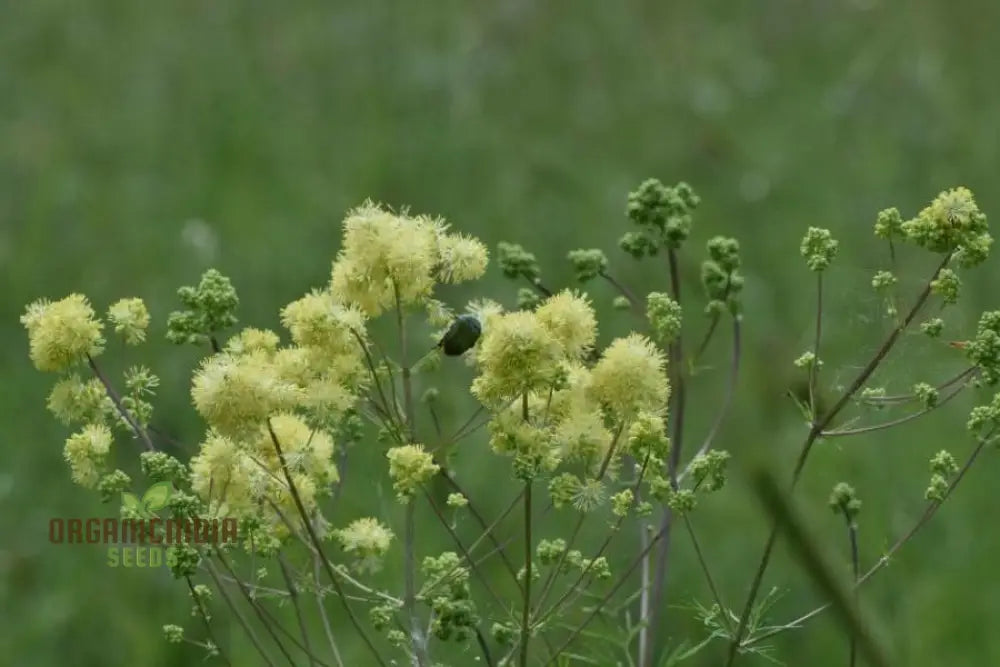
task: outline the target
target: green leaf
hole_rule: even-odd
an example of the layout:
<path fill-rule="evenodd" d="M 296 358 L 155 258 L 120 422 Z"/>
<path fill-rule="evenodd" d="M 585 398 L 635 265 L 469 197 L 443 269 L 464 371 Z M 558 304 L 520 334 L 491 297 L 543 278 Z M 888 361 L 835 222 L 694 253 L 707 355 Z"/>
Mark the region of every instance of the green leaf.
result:
<path fill-rule="evenodd" d="M 172 491 L 171 483 L 167 481 L 163 481 L 155 484 L 150 487 L 143 496 L 142 503 L 147 509 L 154 512 L 164 508 L 168 501 Z"/>
<path fill-rule="evenodd" d="M 122 505 L 130 510 L 140 511 L 140 502 L 137 496 L 129 492 L 122 492 Z"/>

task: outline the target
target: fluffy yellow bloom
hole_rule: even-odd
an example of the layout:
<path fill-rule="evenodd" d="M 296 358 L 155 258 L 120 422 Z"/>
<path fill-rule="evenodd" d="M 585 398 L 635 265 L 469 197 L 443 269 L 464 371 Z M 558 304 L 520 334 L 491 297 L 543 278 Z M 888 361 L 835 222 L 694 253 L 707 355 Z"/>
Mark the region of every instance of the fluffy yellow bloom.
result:
<path fill-rule="evenodd" d="M 594 344 L 597 334 L 597 322 L 595 314 L 586 297 L 569 290 L 565 290 L 548 298 L 536 309 L 535 314 L 544 327 L 548 329 L 562 346 L 566 355 L 571 358 L 581 358 Z"/>
<path fill-rule="evenodd" d="M 422 445 L 416 444 L 391 448 L 387 453 L 390 465 L 389 472 L 399 499 L 405 502 L 428 480 L 441 469 L 433 461 L 432 455 L 426 451 Z"/>
<path fill-rule="evenodd" d="M 230 339 L 226 345 L 226 351 L 235 355 L 239 355 L 257 352 L 273 353 L 277 351 L 280 341 L 278 335 L 272 331 L 249 327 L 244 329 Z"/>
<path fill-rule="evenodd" d="M 459 283 L 480 278 L 485 272 L 488 262 L 488 250 L 478 239 L 457 234 L 441 234 L 438 239 L 438 272 L 442 281 L 449 283 Z"/>
<path fill-rule="evenodd" d="M 79 432 L 69 437 L 66 441 L 64 451 L 64 457 L 70 466 L 73 481 L 87 488 L 95 488 L 100 478 L 104 463 L 109 452 L 112 440 L 111 431 L 104 424 L 89 424 Z"/>
<path fill-rule="evenodd" d="M 364 340 L 365 334 L 364 314 L 357 308 L 344 306 L 337 303 L 329 291 L 314 291 L 287 305 L 281 312 L 282 323 L 290 332 L 293 340 L 297 345 L 319 348 L 331 356 L 348 353 L 357 355 L 359 348 L 358 336 Z"/>
<path fill-rule="evenodd" d="M 388 550 L 394 535 L 392 531 L 374 518 L 366 517 L 354 521 L 345 528 L 337 531 L 335 533 L 344 551 L 350 553 L 355 553 L 362 557 L 383 557 Z"/>
<path fill-rule="evenodd" d="M 666 459 L 669 453 L 670 445 L 669 440 L 666 435 L 665 421 L 660 414 L 649 412 L 640 412 L 628 428 L 627 450 L 637 459 L 643 459 L 648 452 L 661 459 Z"/>
<path fill-rule="evenodd" d="M 323 486 L 339 481 L 339 475 L 333 460 L 334 446 L 333 440 L 326 432 L 312 429 L 299 416 L 284 412 L 271 418 L 270 423 L 290 471 L 305 474 Z M 258 460 L 267 462 L 270 469 L 282 477 L 280 462 L 269 430 L 264 426 L 257 437 L 249 443 Z"/>
<path fill-rule="evenodd" d="M 434 284 L 433 273 L 436 262 L 437 227 L 427 218 L 413 218 L 397 215 L 370 202 L 366 203 L 350 212 L 344 222 L 344 233 L 342 247 L 334 266 L 331 284 L 331 290 L 337 298 L 360 307 L 369 315 L 374 316 L 394 303 L 398 289 L 400 301 L 405 304 L 415 303 L 429 296 Z"/>
<path fill-rule="evenodd" d="M 563 351 L 558 341 L 533 313 L 524 311 L 493 316 L 485 327 L 477 356 L 481 374 L 473 381 L 472 392 L 485 403 L 496 403 L 512 400 L 524 393 L 547 387 L 554 381 L 559 374 Z"/>
<path fill-rule="evenodd" d="M 239 517 L 252 513 L 255 507 L 250 494 L 250 486 L 251 472 L 256 466 L 247 453 L 239 449 L 234 440 L 211 431 L 201 446 L 198 454 L 192 457 L 189 465 L 191 472 L 192 488 L 202 499 L 216 501 L 219 515 Z"/>
<path fill-rule="evenodd" d="M 59 301 L 51 302 L 42 299 L 29 305 L 20 320 L 29 333 L 30 356 L 37 369 L 44 371 L 61 371 L 81 361 L 86 355 L 97 356 L 103 349 L 105 341 L 102 335 L 103 324 L 97 319 L 93 309 L 85 296 L 78 294 L 73 294 Z"/>
<path fill-rule="evenodd" d="M 102 384 L 96 377 L 84 383 L 78 375 L 74 374 L 55 383 L 48 399 L 47 408 L 65 425 L 81 422 L 100 423 L 113 408 Z"/>
<path fill-rule="evenodd" d="M 488 252 L 481 242 L 475 239 L 447 232 L 447 226 L 443 221 L 427 217 L 396 214 L 369 201 L 349 212 L 343 223 L 344 232 L 342 246 L 332 269 L 330 291 L 339 302 L 355 305 L 369 316 L 375 316 L 395 305 L 397 296 L 402 305 L 423 304 L 430 298 L 435 284 L 439 282 L 455 283 L 482 277 L 488 262 Z"/>
<path fill-rule="evenodd" d="M 278 537 L 287 535 L 288 529 L 285 520 L 298 521 L 299 513 L 286 479 L 269 432 L 264 425 L 252 440 L 244 442 L 225 437 L 211 430 L 198 454 L 190 461 L 192 488 L 203 499 L 212 503 L 219 515 L 240 518 L 255 517 L 264 521 Z M 334 447 L 329 435 L 321 431 L 314 432 L 299 418 L 290 414 L 283 414 L 270 419 L 296 488 L 307 511 L 315 510 L 318 496 L 339 479 L 332 458 Z M 284 518 L 273 509 L 278 507 Z"/>
<path fill-rule="evenodd" d="M 226 353 L 214 355 L 205 360 L 194 376 L 192 390 L 192 397 L 196 410 L 221 434 L 237 438 L 258 430 L 266 418 L 279 412 L 290 410 L 302 400 L 303 393 L 301 389 L 283 378 L 264 352 L 254 352 L 237 357 Z"/>
<path fill-rule="evenodd" d="M 367 517 L 354 521 L 345 528 L 334 532 L 344 552 L 355 557 L 353 565 L 357 570 L 365 573 L 378 571 L 381 567 L 382 559 L 388 551 L 394 536 L 393 532 L 387 527 L 374 518 Z"/>
<path fill-rule="evenodd" d="M 144 302 L 141 298 L 129 298 L 120 300 L 108 308 L 108 320 L 113 324 L 115 332 L 122 335 L 126 343 L 130 345 L 137 345 L 145 340 L 147 330 L 150 321 L 150 317 Z"/>
<path fill-rule="evenodd" d="M 367 385 L 369 380 L 359 346 L 355 341 L 354 349 L 348 353 L 331 357 L 320 348 L 293 346 L 279 349 L 272 359 L 277 373 L 281 379 L 294 385 L 301 391 L 302 397 L 299 405 L 324 422 L 336 420 L 354 405 L 361 390 Z"/>
<path fill-rule="evenodd" d="M 559 443 L 554 441 L 552 429 L 532 418 L 525 422 L 519 411 L 512 408 L 498 413 L 489 423 L 490 445 L 495 453 L 514 457 L 514 475 L 523 479 L 533 478 L 541 470 L 552 472 L 559 464 L 563 453 Z"/>
<path fill-rule="evenodd" d="M 591 373 L 591 393 L 617 419 L 629 418 L 640 411 L 656 412 L 664 409 L 669 395 L 669 384 L 666 372 L 666 361 L 663 355 L 649 339 L 639 334 L 632 334 L 624 338 L 618 338 L 607 348 Z"/>

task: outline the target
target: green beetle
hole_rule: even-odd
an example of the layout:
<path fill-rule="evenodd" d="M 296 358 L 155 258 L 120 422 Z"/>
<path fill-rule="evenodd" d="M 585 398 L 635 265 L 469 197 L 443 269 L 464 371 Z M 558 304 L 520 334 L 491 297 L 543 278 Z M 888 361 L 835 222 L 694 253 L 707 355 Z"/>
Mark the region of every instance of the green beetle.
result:
<path fill-rule="evenodd" d="M 458 317 L 454 320 L 437 345 L 446 356 L 459 356 L 473 347 L 481 335 L 482 327 L 478 318 L 473 315 L 466 314 Z"/>

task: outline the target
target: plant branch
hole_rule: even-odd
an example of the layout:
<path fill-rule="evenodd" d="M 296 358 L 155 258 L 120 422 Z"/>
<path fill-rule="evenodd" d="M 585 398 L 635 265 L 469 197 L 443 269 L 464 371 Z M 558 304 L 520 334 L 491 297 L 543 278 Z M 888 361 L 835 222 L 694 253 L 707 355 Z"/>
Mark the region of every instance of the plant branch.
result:
<path fill-rule="evenodd" d="M 951 255 L 947 254 L 938 266 L 902 322 L 895 327 L 871 359 L 826 415 L 820 419 L 815 420 L 803 445 L 793 471 L 790 489 L 794 489 L 799 479 L 811 449 L 821 434 L 874 372 L 890 351 L 901 334 L 912 322 L 930 295 L 931 284 L 950 261 Z M 731 667 L 735 660 L 746 630 L 748 621 L 772 553 L 779 527 L 777 521 L 773 521 L 763 553 L 751 584 L 749 593 L 741 615 L 737 631 L 730 644 L 726 667 Z"/>
<path fill-rule="evenodd" d="M 278 438 L 269 419 L 267 421 L 268 430 L 282 468 L 288 486 L 314 548 L 341 601 L 349 620 L 372 654 L 378 664 L 382 667 L 386 667 L 386 664 L 357 619 L 346 598 L 343 589 L 322 549 L 321 543 L 313 527 L 300 495 L 291 475 Z"/>
<path fill-rule="evenodd" d="M 930 501 L 921 515 L 912 527 L 889 548 L 872 567 L 857 579 L 854 587 L 859 587 L 887 565 L 895 554 L 918 534 L 955 490 L 986 445 L 993 442 L 992 434 L 982 437 L 940 499 Z M 799 628 L 806 622 L 830 608 L 832 604 L 828 603 L 816 608 L 794 620 L 748 639 L 741 644 L 741 648 L 749 648 L 765 640 L 789 630 Z"/>
<path fill-rule="evenodd" d="M 686 391 L 683 363 L 683 336 L 679 333 L 669 349 L 669 373 L 673 392 L 669 415 L 671 427 L 671 448 L 668 466 L 668 474 L 672 488 L 676 490 L 678 481 L 678 470 L 683 444 Z M 650 643 L 657 649 L 656 631 L 665 605 L 663 600 L 667 575 L 672 521 L 672 511 L 668 508 L 664 508 L 660 524 L 660 531 L 663 535 L 662 544 L 658 547 L 652 597 L 652 616 L 648 619 L 640 618 L 640 646 L 647 645 L 646 651 L 639 650 L 652 660 L 657 650 L 647 650 Z M 669 248 L 667 258 L 670 277 L 670 289 L 673 300 L 682 306 L 681 286 L 678 257 L 675 248 Z M 649 667 L 649 663 L 641 664 L 637 667 Z"/>
<path fill-rule="evenodd" d="M 733 321 L 732 344 L 732 353 L 729 379 L 727 385 L 723 403 L 709 432 L 691 460 L 692 461 L 708 452 L 711 448 L 717 435 L 731 408 L 738 380 L 739 371 L 741 364 L 741 324 L 739 319 L 734 317 Z M 677 479 L 678 484 L 684 480 L 690 472 L 691 462 L 689 461 L 688 465 L 680 472 Z"/>
<path fill-rule="evenodd" d="M 147 432 L 135 419 L 125 407 L 120 396 L 116 391 L 97 365 L 91 355 L 87 354 L 86 358 L 90 367 L 105 389 L 106 392 L 116 409 L 137 436 L 144 444 L 148 451 L 155 451 L 155 448 Z"/>

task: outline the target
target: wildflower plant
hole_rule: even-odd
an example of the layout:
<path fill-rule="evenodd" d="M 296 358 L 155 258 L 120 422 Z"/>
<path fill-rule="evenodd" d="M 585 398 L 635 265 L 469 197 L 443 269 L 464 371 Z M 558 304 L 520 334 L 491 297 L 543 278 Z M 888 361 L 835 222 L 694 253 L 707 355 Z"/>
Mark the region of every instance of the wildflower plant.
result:
<path fill-rule="evenodd" d="M 345 628 L 330 622 L 335 612 L 367 652 L 366 664 L 410 664 L 567 665 L 582 654 L 599 664 L 670 665 L 699 652 L 717 650 L 720 664 L 732 665 L 741 655 L 768 651 L 766 640 L 819 616 L 827 604 L 783 624 L 770 622 L 774 594 L 760 592 L 789 505 L 771 491 L 773 525 L 742 605 L 728 606 L 710 571 L 710 545 L 699 542 L 695 525 L 711 494 L 724 493 L 734 455 L 719 446 L 742 362 L 743 278 L 739 242 L 723 236 L 710 237 L 699 265 L 704 305 L 681 300 L 680 275 L 700 199 L 690 186 L 648 179 L 626 198 L 625 215 L 633 227 L 620 238 L 617 260 L 597 248 L 568 251 L 577 286 L 547 285 L 535 254 L 513 242 L 498 245 L 501 273 L 519 284 L 515 309 L 484 299 L 454 310 L 437 298 L 441 285 L 475 281 L 487 271 L 489 253 L 480 240 L 452 231 L 446 221 L 368 202 L 348 212 L 329 281 L 279 309 L 282 332 L 239 326 L 237 289 L 215 269 L 177 292 L 182 308 L 166 318 L 167 340 L 204 351 L 191 379 L 190 398 L 204 428 L 190 455 L 154 428 L 159 378 L 145 366 L 132 366 L 119 380 L 106 375 L 99 362 L 111 336 L 138 347 L 157 331 L 142 300 L 131 296 L 110 305 L 103 319 L 82 294 L 28 304 L 22 319 L 35 367 L 58 375 L 46 407 L 72 430 L 63 447 L 72 481 L 110 501 L 156 483 L 171 491 L 165 507 L 176 518 L 231 518 L 239 521 L 239 543 L 171 545 L 167 559 L 175 576 L 184 581 L 201 626 L 163 625 L 167 642 L 195 642 L 210 657 L 229 664 L 228 647 L 218 641 L 214 621 L 221 600 L 240 623 L 264 664 L 344 664 L 339 647 Z M 829 389 L 823 355 L 823 288 L 844 252 L 829 230 L 810 226 L 799 244 L 804 272 L 816 282 L 816 317 L 812 346 L 788 353 L 787 363 L 805 377 L 804 442 L 790 466 L 793 491 L 817 442 L 883 431 L 940 409 L 968 387 L 989 388 L 1000 382 L 1000 312 L 984 312 L 972 339 L 958 343 L 969 363 L 950 379 L 924 379 L 897 396 L 871 383 L 876 371 L 909 328 L 939 339 L 949 306 L 960 299 L 960 274 L 986 261 L 992 242 L 984 216 L 965 187 L 944 192 L 908 222 L 895 208 L 878 213 L 874 236 L 888 245 L 888 262 L 870 281 L 874 292 L 897 291 L 903 245 L 936 255 L 936 267 L 881 345 L 829 406 L 818 398 Z M 1000 426 L 999 395 L 972 410 L 967 426 L 974 444 L 963 460 L 943 450 L 931 459 L 925 510 L 918 522 L 865 572 L 858 546 L 861 501 L 847 482 L 835 486 L 828 504 L 847 524 L 855 594 L 938 511 Z M 674 532 L 689 537 L 712 599 L 694 606 L 707 634 L 668 648 L 660 631 Z M 686 394 L 710 342 L 721 334 L 730 340 L 729 363 L 716 417 L 698 441 L 685 431 Z M 664 259 L 664 279 L 644 294 L 616 278 L 616 263 Z M 396 509 L 359 517 L 338 502 L 343 492 L 359 497 L 390 486 Z M 634 331 L 602 343 L 595 304 L 605 303 L 630 313 Z M 488 467 L 498 483 L 486 489 L 467 487 L 451 455 L 459 448 Z M 443 424 L 436 407 L 449 393 L 470 395 L 481 406 L 462 425 Z M 911 406 L 902 417 L 836 427 L 845 411 Z M 443 357 L 462 357 L 471 369 L 467 384 L 438 386 Z M 377 449 L 379 469 L 347 473 L 343 467 L 359 446 Z M 114 468 L 116 449 L 131 440 L 139 455 L 127 472 Z M 508 494 L 504 511 L 492 516 L 484 511 L 484 495 Z M 450 547 L 434 552 L 418 530 L 435 530 Z M 622 632 L 592 633 L 588 628 L 599 616 Z M 236 602 L 241 596 L 265 632 L 250 625 Z M 596 549 L 582 537 L 596 526 L 606 535 Z M 309 633 L 313 609 L 322 619 L 323 638 Z M 851 634 L 851 657 L 873 644 Z M 379 318 L 390 321 L 393 336 L 377 336 Z M 418 508 L 437 518 L 436 524 L 416 523 Z M 918 321 L 935 298 L 943 310 Z M 293 606 L 295 628 L 278 607 Z M 794 532 L 806 558 L 814 551 Z"/>

